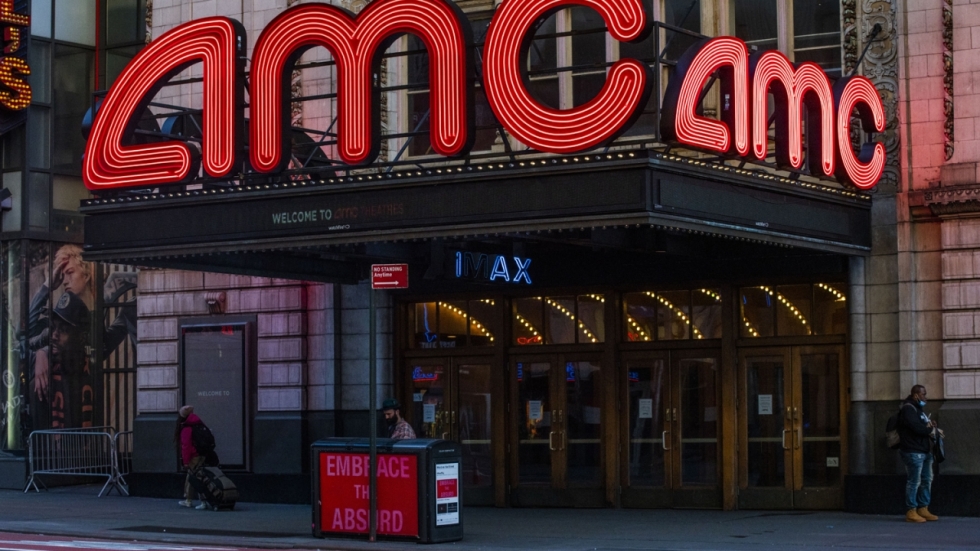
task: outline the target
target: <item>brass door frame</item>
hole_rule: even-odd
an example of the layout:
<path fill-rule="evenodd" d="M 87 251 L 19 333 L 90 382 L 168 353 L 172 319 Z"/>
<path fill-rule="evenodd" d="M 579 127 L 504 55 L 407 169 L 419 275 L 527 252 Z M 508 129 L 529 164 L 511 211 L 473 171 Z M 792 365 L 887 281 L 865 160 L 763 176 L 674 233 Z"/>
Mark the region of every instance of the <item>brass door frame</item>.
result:
<path fill-rule="evenodd" d="M 723 367 L 720 348 L 685 349 L 681 349 L 623 353 L 621 360 L 621 371 L 638 362 L 664 361 L 666 374 L 665 381 L 666 388 L 662 393 L 665 402 L 661 407 L 661 443 L 664 453 L 664 487 L 632 487 L 629 479 L 630 425 L 629 412 L 624 412 L 620 426 L 620 437 L 626 448 L 620 459 L 623 505 L 630 507 L 691 507 L 722 508 L 722 473 L 728 460 L 722 452 L 724 439 L 722 418 L 724 414 L 722 405 Z M 718 370 L 715 383 L 717 411 L 716 486 L 702 488 L 682 485 L 682 423 L 680 361 L 708 358 L 715 360 Z M 628 377 L 622 377 L 621 394 L 628 401 Z"/>
<path fill-rule="evenodd" d="M 516 364 L 549 363 L 549 387 L 550 413 L 552 423 L 548 441 L 551 463 L 551 481 L 550 485 L 521 483 L 520 476 L 518 430 L 512 430 L 508 436 L 508 454 L 510 501 L 514 506 L 536 506 L 593 507 L 605 505 L 605 453 L 600 452 L 600 486 L 595 488 L 583 488 L 568 485 L 567 420 L 566 394 L 564 386 L 565 378 L 561 376 L 567 362 L 591 362 L 600 366 L 598 397 L 602 401 L 604 379 L 602 354 L 593 352 L 577 353 L 535 353 L 515 354 L 510 356 L 508 373 L 511 407 L 508 408 L 509 427 L 517 427 L 519 420 L 520 396 L 516 374 Z M 602 437 L 600 431 L 600 449 L 608 444 Z M 600 411 L 605 405 L 600 401 Z"/>
<path fill-rule="evenodd" d="M 843 480 L 847 473 L 846 372 L 846 357 L 844 345 L 814 345 L 755 348 L 740 349 L 738 355 L 738 421 L 739 433 L 738 474 L 739 490 L 738 505 L 740 509 L 839 509 L 843 504 Z M 838 358 L 838 408 L 840 453 L 839 458 L 840 484 L 830 487 L 804 487 L 804 445 L 802 374 L 802 356 L 811 354 L 836 354 Z M 748 402 L 747 362 L 750 358 L 782 358 L 785 367 L 783 389 L 786 411 L 784 415 L 783 439 L 785 474 L 784 487 L 748 488 L 748 412 L 754 405 Z"/>

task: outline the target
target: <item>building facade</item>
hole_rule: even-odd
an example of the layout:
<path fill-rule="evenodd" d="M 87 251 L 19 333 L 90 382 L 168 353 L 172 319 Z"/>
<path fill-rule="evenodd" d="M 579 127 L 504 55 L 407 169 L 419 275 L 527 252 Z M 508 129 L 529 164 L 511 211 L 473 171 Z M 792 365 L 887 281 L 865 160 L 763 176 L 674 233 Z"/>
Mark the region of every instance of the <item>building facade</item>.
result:
<path fill-rule="evenodd" d="M 299 501 L 309 499 L 309 443 L 326 436 L 367 436 L 370 356 L 368 266 L 378 263 L 408 263 L 410 288 L 376 293 L 378 397 L 397 396 L 420 437 L 456 439 L 463 447 L 466 500 L 473 505 L 900 510 L 900 468 L 895 452 L 883 447 L 884 422 L 914 383 L 928 386 L 932 416 L 945 428 L 951 453 L 937 480 L 937 504 L 952 513 L 975 513 L 968 491 L 980 481 L 980 457 L 969 443 L 980 414 L 974 264 L 977 161 L 971 37 L 980 8 L 966 2 L 645 0 L 644 9 L 657 24 L 648 38 L 630 43 L 611 39 L 598 12 L 580 6 L 545 15 L 522 50 L 523 81 L 534 100 L 555 110 L 577 108 L 600 93 L 610 67 L 621 58 L 642 59 L 657 82 L 648 104 L 615 142 L 581 153 L 538 155 L 498 119 L 476 64 L 471 152 L 461 160 L 439 157 L 428 76 L 436 69 L 423 40 L 411 34 L 393 41 L 374 72 L 379 160 L 358 168 L 342 163 L 337 118 L 344 102 L 333 58 L 324 47 L 306 49 L 287 76 L 289 159 L 281 173 L 261 174 L 247 164 L 232 176 L 89 195 L 81 183 L 82 121 L 96 89 L 109 88 L 135 53 L 184 23 L 216 15 L 241 22 L 251 62 L 259 35 L 298 2 L 288 0 L 101 2 L 75 13 L 77 0 L 33 1 L 30 48 L 34 96 L 25 124 L 4 134 L 4 187 L 13 191 L 14 209 L 4 214 L 5 298 L 11 323 L 4 334 L 8 398 L 5 448 L 12 487 L 19 484 L 27 433 L 38 428 L 107 424 L 133 431 L 133 491 L 164 496 L 180 481 L 172 441 L 175 411 L 193 402 L 219 436 L 221 458 L 256 500 Z M 779 122 L 770 121 L 764 161 L 699 152 L 661 134 L 661 105 L 686 51 L 702 38 L 728 35 L 744 41 L 751 53 L 778 50 L 794 63 L 811 62 L 832 81 L 863 74 L 873 83 L 884 105 L 884 131 L 853 138 L 883 143 L 887 163 L 870 193 L 779 164 Z M 94 392 L 91 419 L 58 425 L 43 403 L 36 358 L 68 287 L 64 258 L 83 242 L 91 276 L 86 305 L 89 373 Z M 201 144 L 206 73 L 199 62 L 185 69 L 159 90 L 126 143 L 146 145 L 170 138 Z M 479 63 L 499 2 L 456 1 L 470 25 Z M 731 98 L 710 85 L 699 114 L 725 119 Z M 367 2 L 334 3 L 357 14 Z M 62 57 L 79 75 L 57 70 Z M 121 330 L 135 316 L 136 335 Z"/>

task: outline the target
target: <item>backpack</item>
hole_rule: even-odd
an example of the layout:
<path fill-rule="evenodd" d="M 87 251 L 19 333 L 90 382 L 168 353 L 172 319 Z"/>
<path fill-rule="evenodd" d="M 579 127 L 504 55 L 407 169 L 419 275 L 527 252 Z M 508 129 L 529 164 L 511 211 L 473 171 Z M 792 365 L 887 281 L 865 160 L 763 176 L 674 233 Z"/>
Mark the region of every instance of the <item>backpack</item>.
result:
<path fill-rule="evenodd" d="M 214 451 L 216 445 L 213 434 L 207 426 L 203 424 L 191 425 L 191 442 L 198 455 L 203 456 L 207 456 Z"/>
<path fill-rule="evenodd" d="M 901 445 L 901 441 L 898 429 L 900 421 L 900 416 L 902 409 L 907 406 L 911 406 L 911 404 L 903 403 L 897 412 L 887 420 L 885 433 L 886 445 L 892 449 L 899 449 Z"/>

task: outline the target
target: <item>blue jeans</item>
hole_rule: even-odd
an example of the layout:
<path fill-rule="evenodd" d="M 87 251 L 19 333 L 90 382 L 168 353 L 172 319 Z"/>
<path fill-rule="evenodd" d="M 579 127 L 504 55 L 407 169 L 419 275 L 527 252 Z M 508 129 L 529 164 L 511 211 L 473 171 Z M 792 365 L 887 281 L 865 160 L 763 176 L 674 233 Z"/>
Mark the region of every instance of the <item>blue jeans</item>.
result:
<path fill-rule="evenodd" d="M 906 509 L 914 509 L 929 506 L 931 499 L 931 485 L 933 477 L 933 457 L 931 453 L 903 452 L 899 452 L 905 464 L 908 478 L 906 489 Z"/>

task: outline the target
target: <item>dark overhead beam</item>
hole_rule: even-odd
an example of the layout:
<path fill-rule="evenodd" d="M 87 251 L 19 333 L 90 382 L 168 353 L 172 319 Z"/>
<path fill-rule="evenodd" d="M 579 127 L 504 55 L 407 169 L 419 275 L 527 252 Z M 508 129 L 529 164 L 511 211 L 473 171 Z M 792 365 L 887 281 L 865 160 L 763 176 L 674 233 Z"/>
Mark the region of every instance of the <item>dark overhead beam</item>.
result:
<path fill-rule="evenodd" d="M 228 254 L 203 256 L 169 257 L 149 259 L 140 259 L 136 263 L 141 266 L 156 267 L 197 271 L 204 271 L 261 277 L 267 277 L 344 284 L 355 284 L 366 277 L 368 268 L 354 263 L 308 257 L 298 257 L 283 253 L 256 252 L 245 254 Z"/>

